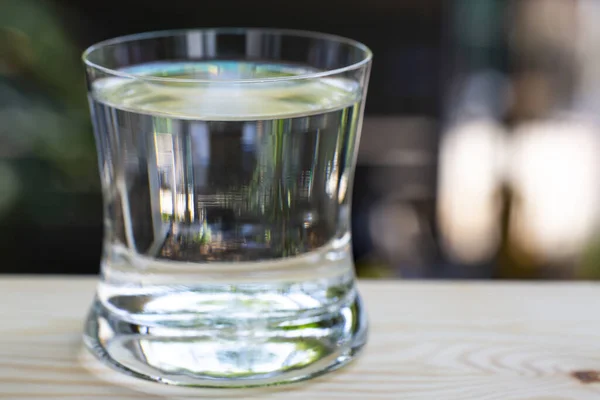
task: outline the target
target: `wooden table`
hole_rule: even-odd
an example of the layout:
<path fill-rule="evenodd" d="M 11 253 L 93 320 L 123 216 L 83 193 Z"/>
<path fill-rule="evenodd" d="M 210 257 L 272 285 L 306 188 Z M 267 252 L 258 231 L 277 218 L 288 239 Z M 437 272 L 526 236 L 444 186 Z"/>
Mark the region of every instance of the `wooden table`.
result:
<path fill-rule="evenodd" d="M 126 377 L 103 366 L 80 347 L 83 319 L 94 293 L 95 279 L 88 278 L 36 277 L 5 277 L 0 280 L 0 399 L 156 399 L 190 397 L 194 398 L 341 399 L 512 400 L 600 399 L 600 284 L 584 283 L 507 283 L 457 282 L 453 283 L 364 281 L 360 284 L 370 314 L 371 332 L 369 344 L 357 361 L 339 371 L 304 383 L 272 389 L 221 391 L 197 389 L 178 389 Z"/>

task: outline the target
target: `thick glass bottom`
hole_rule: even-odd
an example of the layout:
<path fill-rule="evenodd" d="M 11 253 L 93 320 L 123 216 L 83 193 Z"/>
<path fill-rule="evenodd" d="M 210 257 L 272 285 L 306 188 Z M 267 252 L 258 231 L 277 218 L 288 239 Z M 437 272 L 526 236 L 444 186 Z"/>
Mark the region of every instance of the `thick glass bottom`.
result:
<path fill-rule="evenodd" d="M 246 387 L 279 384 L 307 379 L 335 369 L 351 361 L 365 343 L 367 334 L 367 321 L 360 297 L 357 293 L 351 301 L 334 310 L 330 308 L 321 313 L 300 314 L 295 317 L 277 318 L 256 318 L 251 321 L 237 320 L 235 324 L 224 316 L 221 324 L 217 318 L 209 324 L 194 326 L 145 325 L 124 320 L 96 300 L 85 324 L 84 343 L 103 362 L 126 374 L 148 380 L 175 385 L 205 387 Z"/>

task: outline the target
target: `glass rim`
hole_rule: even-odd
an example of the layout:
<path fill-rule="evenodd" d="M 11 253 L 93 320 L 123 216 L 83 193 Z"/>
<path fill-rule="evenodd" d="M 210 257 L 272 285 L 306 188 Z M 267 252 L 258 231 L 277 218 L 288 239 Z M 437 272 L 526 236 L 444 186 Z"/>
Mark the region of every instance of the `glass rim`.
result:
<path fill-rule="evenodd" d="M 221 28 L 202 28 L 180 29 L 153 31 L 120 36 L 96 43 L 88 47 L 82 54 L 82 60 L 86 66 L 113 76 L 157 82 L 210 84 L 249 83 L 256 83 L 299 80 L 321 78 L 359 69 L 367 65 L 371 62 L 373 55 L 369 47 L 358 41 L 338 35 L 313 31 L 289 29 L 244 27 L 236 28 L 225 27 Z M 309 39 L 321 39 L 345 44 L 364 51 L 364 56 L 357 62 L 337 68 L 282 77 L 235 79 L 224 79 L 220 80 L 196 78 L 179 78 L 151 76 L 135 73 L 125 72 L 117 69 L 106 67 L 90 61 L 89 56 L 95 51 L 107 46 L 127 43 L 141 40 L 171 37 L 196 32 L 207 33 L 244 34 L 253 31 L 272 34 L 280 34 Z"/>

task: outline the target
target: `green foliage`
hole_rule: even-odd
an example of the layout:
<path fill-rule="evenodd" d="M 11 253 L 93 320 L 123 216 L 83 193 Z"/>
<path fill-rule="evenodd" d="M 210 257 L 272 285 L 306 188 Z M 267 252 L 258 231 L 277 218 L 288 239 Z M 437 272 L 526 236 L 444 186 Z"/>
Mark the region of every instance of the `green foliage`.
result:
<path fill-rule="evenodd" d="M 0 129 L 5 151 L 4 157 L 11 159 L 35 159 L 48 166 L 54 178 L 47 180 L 48 171 L 38 174 L 30 170 L 26 173 L 17 173 L 21 178 L 49 191 L 64 190 L 98 190 L 96 156 L 87 103 L 84 72 L 77 47 L 73 44 L 51 4 L 41 0 L 0 0 L 0 111 L 2 122 Z"/>

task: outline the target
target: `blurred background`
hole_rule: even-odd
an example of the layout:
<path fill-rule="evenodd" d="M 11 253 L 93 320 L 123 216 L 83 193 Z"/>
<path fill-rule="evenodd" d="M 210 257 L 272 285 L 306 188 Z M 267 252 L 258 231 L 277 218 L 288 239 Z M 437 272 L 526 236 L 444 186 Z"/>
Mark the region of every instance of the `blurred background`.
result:
<path fill-rule="evenodd" d="M 315 0 L 285 4 L 271 0 L 201 2 L 190 0 L 105 0 L 101 2 L 56 0 L 0 0 L 0 219 L 1 273 L 98 273 L 102 233 L 102 210 L 94 142 L 89 117 L 80 52 L 95 42 L 120 35 L 173 28 L 227 26 L 260 26 L 315 30 L 347 36 L 367 44 L 375 54 L 354 188 L 353 213 L 354 254 L 360 277 L 518 279 L 600 279 L 600 3 L 596 0 Z"/>

